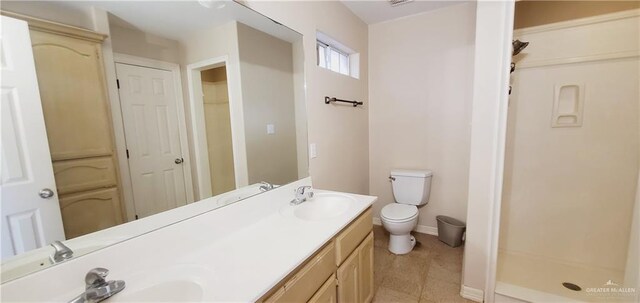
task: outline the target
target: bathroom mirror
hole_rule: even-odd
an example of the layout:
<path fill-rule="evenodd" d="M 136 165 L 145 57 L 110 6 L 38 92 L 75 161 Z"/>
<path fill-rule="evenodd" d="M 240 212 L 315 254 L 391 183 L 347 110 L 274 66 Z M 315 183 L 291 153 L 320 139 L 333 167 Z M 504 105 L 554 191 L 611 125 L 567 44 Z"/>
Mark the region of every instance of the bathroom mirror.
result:
<path fill-rule="evenodd" d="M 2 283 L 153 230 L 235 202 L 308 176 L 307 135 L 302 43 L 302 35 L 234 1 L 18 1 L 2 2 L 2 20 L 21 19 L 28 23 L 29 31 L 3 42 L 2 143 Z M 29 76 L 29 69 L 8 70 L 12 60 L 24 60 L 13 66 L 35 66 L 36 81 L 25 84 L 39 92 L 42 113 L 28 116 L 15 108 L 17 96 L 6 93 L 5 71 Z M 15 56 L 10 49 L 23 41 L 33 51 L 33 55 Z M 60 240 L 57 251 L 51 244 Z"/>

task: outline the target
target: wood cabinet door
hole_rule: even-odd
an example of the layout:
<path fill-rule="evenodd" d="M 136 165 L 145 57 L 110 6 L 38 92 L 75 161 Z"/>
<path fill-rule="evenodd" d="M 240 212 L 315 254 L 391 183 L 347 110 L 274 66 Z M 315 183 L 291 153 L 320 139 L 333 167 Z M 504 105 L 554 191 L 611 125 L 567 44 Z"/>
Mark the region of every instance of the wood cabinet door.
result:
<path fill-rule="evenodd" d="M 330 277 L 308 302 L 309 303 L 337 303 L 337 288 L 336 279 L 335 275 L 331 275 Z"/>
<path fill-rule="evenodd" d="M 374 293 L 373 265 L 374 263 L 374 248 L 373 233 L 372 231 L 362 243 L 359 248 L 359 265 L 358 263 L 359 270 L 360 302 L 368 303 L 372 301 Z"/>
<path fill-rule="evenodd" d="M 265 303 L 278 302 L 307 302 L 319 289 L 323 287 L 328 277 L 331 276 L 335 278 L 336 267 L 334 263 L 335 257 L 335 244 L 331 242 L 311 259 L 307 264 L 294 274 L 289 279 L 277 292 L 266 299 Z"/>
<path fill-rule="evenodd" d="M 337 273 L 338 285 L 338 302 L 343 303 L 359 303 L 360 280 L 359 261 L 359 252 L 357 248 L 348 259 L 347 258 L 339 268 Z"/>
<path fill-rule="evenodd" d="M 53 170 L 59 195 L 62 195 L 90 190 L 117 186 L 115 166 L 112 157 L 93 157 L 74 160 L 57 161 L 53 162 Z"/>
<path fill-rule="evenodd" d="M 61 160 L 110 155 L 113 153 L 110 112 L 107 98 L 102 64 L 100 43 L 35 30 L 31 30 L 31 40 L 43 110 L 52 160 Z"/>
<path fill-rule="evenodd" d="M 123 222 L 118 190 L 114 188 L 97 190 L 68 195 L 60 197 L 60 204 L 66 238 L 72 238 L 124 223 Z"/>

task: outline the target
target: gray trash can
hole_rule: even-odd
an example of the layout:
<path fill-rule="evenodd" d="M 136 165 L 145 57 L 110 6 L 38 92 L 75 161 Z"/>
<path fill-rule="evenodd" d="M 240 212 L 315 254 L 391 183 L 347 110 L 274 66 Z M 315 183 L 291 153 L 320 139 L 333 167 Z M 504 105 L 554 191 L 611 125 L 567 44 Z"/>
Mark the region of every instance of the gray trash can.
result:
<path fill-rule="evenodd" d="M 463 222 L 453 218 L 446 216 L 440 215 L 436 217 L 437 221 L 438 229 L 438 236 L 439 240 L 447 244 L 452 247 L 456 247 L 461 245 L 463 241 L 463 234 L 466 229 L 466 224 Z"/>

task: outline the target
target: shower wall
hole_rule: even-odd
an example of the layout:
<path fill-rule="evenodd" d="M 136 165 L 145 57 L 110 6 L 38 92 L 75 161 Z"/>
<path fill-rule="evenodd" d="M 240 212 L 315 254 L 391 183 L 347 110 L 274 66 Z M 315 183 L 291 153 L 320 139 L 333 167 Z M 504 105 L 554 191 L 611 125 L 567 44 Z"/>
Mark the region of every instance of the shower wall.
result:
<path fill-rule="evenodd" d="M 521 258 L 529 260 L 543 260 L 589 270 L 596 270 L 609 275 L 595 278 L 597 285 L 583 285 L 587 287 L 597 287 L 609 279 L 622 279 L 626 263 L 638 174 L 639 150 L 639 70 L 639 19 L 637 10 L 604 20 L 602 16 L 543 27 L 523 29 L 514 32 L 514 37 L 531 43 L 516 59 L 518 68 L 512 77 L 513 93 L 510 100 L 500 238 L 500 258 Z M 553 118 L 554 102 L 558 97 L 570 106 L 558 110 L 574 112 L 563 122 Z M 574 89 L 567 94 L 562 93 L 562 87 Z M 505 272 L 505 266 L 499 266 L 499 271 Z"/>

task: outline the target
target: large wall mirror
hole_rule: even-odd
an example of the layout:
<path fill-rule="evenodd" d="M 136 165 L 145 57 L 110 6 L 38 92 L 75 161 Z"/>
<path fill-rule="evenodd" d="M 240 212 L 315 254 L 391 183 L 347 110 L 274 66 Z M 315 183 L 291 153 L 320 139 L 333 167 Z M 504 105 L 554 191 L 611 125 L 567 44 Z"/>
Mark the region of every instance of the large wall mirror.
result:
<path fill-rule="evenodd" d="M 2 283 L 184 219 L 236 202 L 308 176 L 307 135 L 302 42 L 300 34 L 234 1 L 34 1 L 10 1 L 2 3 L 2 210 Z"/>

